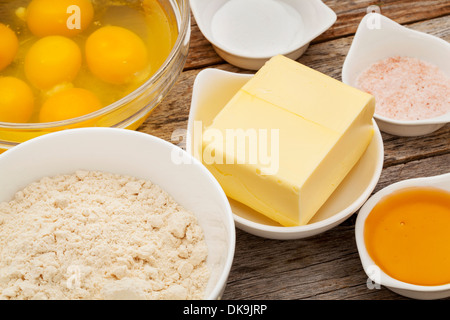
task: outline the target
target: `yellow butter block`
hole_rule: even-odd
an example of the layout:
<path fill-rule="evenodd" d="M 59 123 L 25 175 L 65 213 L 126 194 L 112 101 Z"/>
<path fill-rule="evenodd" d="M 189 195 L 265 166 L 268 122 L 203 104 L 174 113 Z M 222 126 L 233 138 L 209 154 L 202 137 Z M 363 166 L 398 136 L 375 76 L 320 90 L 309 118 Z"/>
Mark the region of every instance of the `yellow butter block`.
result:
<path fill-rule="evenodd" d="M 374 97 L 283 56 L 276 56 L 267 62 L 246 85 L 244 85 L 215 118 L 212 124 L 204 130 L 202 138 L 203 162 L 216 178 L 228 196 L 250 207 L 285 226 L 306 225 L 329 197 L 364 153 L 372 138 L 374 132 L 372 121 L 374 110 Z"/>

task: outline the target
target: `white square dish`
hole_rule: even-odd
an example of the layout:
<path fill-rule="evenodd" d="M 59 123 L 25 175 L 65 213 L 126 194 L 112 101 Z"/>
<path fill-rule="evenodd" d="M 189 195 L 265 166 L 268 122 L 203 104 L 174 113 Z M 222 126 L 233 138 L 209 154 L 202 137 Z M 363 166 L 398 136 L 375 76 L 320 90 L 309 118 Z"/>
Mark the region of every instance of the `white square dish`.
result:
<path fill-rule="evenodd" d="M 259 1 L 256 5 L 255 0 L 190 0 L 191 9 L 200 30 L 213 47 L 219 56 L 231 64 L 248 70 L 258 70 L 268 59 L 277 54 L 281 54 L 295 60 L 299 58 L 307 49 L 311 41 L 324 32 L 334 24 L 337 17 L 335 13 L 320 0 L 267 0 Z M 232 4 L 244 5 L 241 10 L 229 12 L 227 17 L 218 18 L 218 14 Z M 262 9 L 267 5 L 267 10 Z"/>

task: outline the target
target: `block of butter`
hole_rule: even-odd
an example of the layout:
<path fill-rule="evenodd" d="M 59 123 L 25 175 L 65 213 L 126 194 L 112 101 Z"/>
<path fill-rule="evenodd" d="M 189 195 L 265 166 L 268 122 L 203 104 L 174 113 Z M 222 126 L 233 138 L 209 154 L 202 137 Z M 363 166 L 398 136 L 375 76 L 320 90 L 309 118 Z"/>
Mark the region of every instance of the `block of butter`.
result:
<path fill-rule="evenodd" d="M 248 206 L 285 226 L 295 226 L 307 224 L 361 157 L 372 139 L 374 132 L 372 121 L 374 110 L 374 97 L 283 56 L 279 55 L 269 60 L 238 92 L 216 116 L 211 125 L 203 130 L 202 140 L 203 162 L 220 183 L 227 196 Z"/>

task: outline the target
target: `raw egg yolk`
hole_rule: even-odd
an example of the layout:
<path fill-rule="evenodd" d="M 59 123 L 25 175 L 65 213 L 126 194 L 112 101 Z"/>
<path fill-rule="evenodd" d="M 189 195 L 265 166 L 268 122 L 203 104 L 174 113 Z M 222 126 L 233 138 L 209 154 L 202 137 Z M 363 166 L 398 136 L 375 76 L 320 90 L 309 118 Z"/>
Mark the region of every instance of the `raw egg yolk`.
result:
<path fill-rule="evenodd" d="M 23 81 L 14 77 L 0 77 L 0 121 L 5 122 L 24 123 L 28 121 L 33 113 L 34 103 L 34 98 L 33 93 L 29 86 Z"/>
<path fill-rule="evenodd" d="M 76 76 L 81 68 L 82 60 L 82 54 L 77 44 L 68 38 L 60 36 L 47 36 L 35 42 L 28 52 L 25 58 L 25 62 L 24 66 L 27 79 L 35 86 L 40 89 L 45 90 L 50 89 L 56 85 L 66 82 L 71 82 Z"/>
<path fill-rule="evenodd" d="M 26 17 L 26 21 L 31 32 L 38 37 L 42 37 L 52 35 L 58 35 L 71 37 L 76 35 L 85 30 L 93 20 L 94 14 L 94 9 L 90 0 L 34 0 L 27 6 Z"/>
<path fill-rule="evenodd" d="M 46 100 L 42 106 L 39 116 L 40 122 L 50 122 L 71 119 L 85 115 L 95 111 L 101 108 L 102 104 L 95 94 L 88 90 L 81 88 L 69 88 L 56 93 Z"/>
<path fill-rule="evenodd" d="M 18 50 L 19 44 L 16 34 L 8 27 L 5 25 L 0 23 L 0 71 L 4 69 L 13 61 L 16 54 Z"/>
<path fill-rule="evenodd" d="M 90 35 L 86 42 L 86 60 L 89 68 L 94 75 L 106 82 L 113 84 L 121 84 L 129 82 L 135 77 L 138 72 L 143 70 L 147 66 L 148 60 L 148 55 L 146 47 L 142 39 L 130 30 L 121 27 L 113 26 L 106 26 L 99 29 Z"/>

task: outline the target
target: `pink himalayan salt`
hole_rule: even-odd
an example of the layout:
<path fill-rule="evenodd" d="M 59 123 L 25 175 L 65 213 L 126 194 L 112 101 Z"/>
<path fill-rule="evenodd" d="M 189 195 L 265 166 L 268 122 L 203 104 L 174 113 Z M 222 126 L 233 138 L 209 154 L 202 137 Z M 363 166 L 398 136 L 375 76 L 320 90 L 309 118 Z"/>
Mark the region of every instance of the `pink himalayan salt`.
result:
<path fill-rule="evenodd" d="M 362 73 L 357 80 L 357 87 L 362 90 L 372 94 L 376 100 L 376 114 L 389 118 L 399 120 L 416 120 L 434 118 L 450 112 L 450 78 L 443 73 L 439 68 L 431 64 L 415 58 L 395 56 L 385 59 L 375 63 Z"/>

